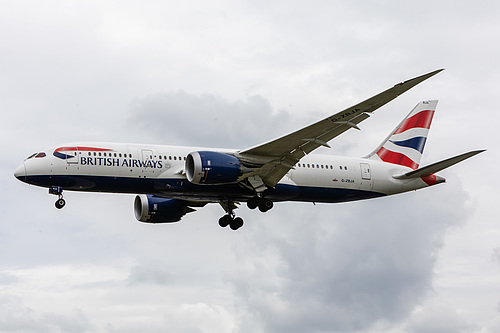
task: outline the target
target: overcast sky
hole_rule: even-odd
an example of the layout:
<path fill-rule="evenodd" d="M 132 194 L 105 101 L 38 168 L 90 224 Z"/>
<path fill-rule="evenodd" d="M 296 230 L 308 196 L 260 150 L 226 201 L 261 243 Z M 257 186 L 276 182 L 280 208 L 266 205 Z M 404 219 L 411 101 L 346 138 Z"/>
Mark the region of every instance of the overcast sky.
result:
<path fill-rule="evenodd" d="M 500 332 L 500 214 L 498 209 L 500 150 L 492 140 L 499 124 L 498 100 L 500 83 L 500 5 L 498 1 L 305 1 L 300 3 L 287 1 L 6 1 L 0 3 L 0 137 L 2 144 L 0 159 L 0 332 L 390 332 L 425 333 L 468 332 Z M 135 221 L 132 207 L 134 195 L 66 193 L 67 206 L 57 211 L 47 190 L 23 184 L 13 177 L 14 169 L 30 154 L 61 143 L 79 141 L 106 141 L 244 148 L 278 137 L 362 101 L 396 83 L 439 68 L 447 69 L 384 107 L 361 125 L 361 131 L 350 131 L 332 141 L 330 150 L 322 149 L 318 153 L 363 156 L 372 151 L 420 100 L 440 99 L 422 162 L 426 164 L 477 148 L 489 151 L 440 173 L 448 183 L 428 189 L 380 199 L 342 204 L 279 203 L 265 214 L 242 207 L 237 212 L 247 223 L 236 232 L 218 227 L 217 221 L 224 211 L 217 205 L 209 205 L 175 224 L 149 225 Z"/>

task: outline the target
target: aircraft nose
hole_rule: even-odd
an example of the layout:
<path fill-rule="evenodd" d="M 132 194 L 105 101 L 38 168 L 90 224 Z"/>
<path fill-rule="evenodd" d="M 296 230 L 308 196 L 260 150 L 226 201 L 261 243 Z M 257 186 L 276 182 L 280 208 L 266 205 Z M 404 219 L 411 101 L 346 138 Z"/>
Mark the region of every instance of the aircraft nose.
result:
<path fill-rule="evenodd" d="M 17 179 L 24 182 L 26 178 L 26 171 L 25 164 L 24 162 L 15 170 L 14 175 Z"/>

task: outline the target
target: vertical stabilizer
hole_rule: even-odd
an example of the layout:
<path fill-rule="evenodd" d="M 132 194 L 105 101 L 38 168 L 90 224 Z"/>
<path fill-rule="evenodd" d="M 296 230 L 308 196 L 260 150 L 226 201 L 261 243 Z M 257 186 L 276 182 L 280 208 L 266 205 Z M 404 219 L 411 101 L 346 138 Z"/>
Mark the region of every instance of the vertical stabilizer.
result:
<path fill-rule="evenodd" d="M 384 141 L 379 147 L 370 154 L 366 158 L 380 160 L 386 162 L 409 167 L 415 170 L 419 167 L 420 162 L 437 103 L 437 100 L 420 102 Z"/>

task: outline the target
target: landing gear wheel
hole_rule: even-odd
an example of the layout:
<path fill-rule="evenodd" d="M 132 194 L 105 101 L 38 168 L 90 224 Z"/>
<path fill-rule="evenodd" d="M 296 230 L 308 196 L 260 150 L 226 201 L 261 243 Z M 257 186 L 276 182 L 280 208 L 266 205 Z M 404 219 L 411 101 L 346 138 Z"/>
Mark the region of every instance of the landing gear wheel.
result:
<path fill-rule="evenodd" d="M 60 186 L 51 186 L 51 188 L 49 188 L 49 194 L 57 195 L 58 196 L 58 200 L 55 203 L 55 207 L 58 209 L 62 209 L 65 205 L 66 203 L 64 199 L 63 198 L 63 188 Z"/>
<path fill-rule="evenodd" d="M 255 196 L 253 197 L 247 201 L 247 204 L 248 208 L 253 210 L 254 209 L 258 207 L 260 202 L 263 200 L 257 196 Z"/>
<path fill-rule="evenodd" d="M 55 207 L 58 209 L 62 209 L 65 205 L 66 203 L 64 199 L 61 198 L 59 199 L 55 202 Z"/>
<path fill-rule="evenodd" d="M 244 223 L 242 218 L 238 217 L 236 217 L 230 224 L 230 228 L 233 230 L 237 230 L 242 227 Z"/>
<path fill-rule="evenodd" d="M 262 199 L 258 206 L 260 211 L 262 212 L 266 212 L 271 209 L 273 208 L 273 202 L 270 200 L 266 199 Z"/>
<path fill-rule="evenodd" d="M 231 216 L 229 215 L 223 215 L 219 220 L 219 225 L 224 228 L 228 226 L 232 221 L 233 220 Z"/>

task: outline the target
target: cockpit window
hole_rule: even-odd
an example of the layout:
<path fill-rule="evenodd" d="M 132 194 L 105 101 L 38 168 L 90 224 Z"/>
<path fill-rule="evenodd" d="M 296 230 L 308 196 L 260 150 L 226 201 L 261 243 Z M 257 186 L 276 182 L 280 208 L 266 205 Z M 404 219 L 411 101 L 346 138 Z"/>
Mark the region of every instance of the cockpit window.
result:
<path fill-rule="evenodd" d="M 37 156 L 37 153 L 33 153 L 33 154 L 26 158 L 26 160 L 33 158 L 36 154 Z"/>
<path fill-rule="evenodd" d="M 42 158 L 46 156 L 47 155 L 43 152 L 39 152 L 41 153 L 36 154 L 35 158 Z"/>

